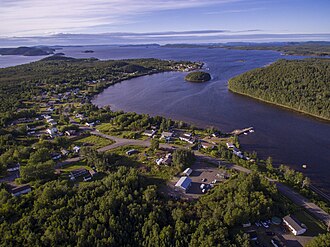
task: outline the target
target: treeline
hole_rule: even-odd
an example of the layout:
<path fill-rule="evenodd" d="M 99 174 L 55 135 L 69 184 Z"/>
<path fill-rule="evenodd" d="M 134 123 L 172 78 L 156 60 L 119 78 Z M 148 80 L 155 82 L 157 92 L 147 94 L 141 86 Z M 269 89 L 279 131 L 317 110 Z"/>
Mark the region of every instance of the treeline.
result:
<path fill-rule="evenodd" d="M 150 185 L 148 179 L 139 175 L 136 169 L 120 167 L 117 171 L 98 181 L 72 186 L 66 181 L 51 181 L 39 187 L 28 194 L 17 198 L 10 195 L 4 189 L 0 190 L 0 222 L 1 246 L 131 246 L 250 246 L 249 236 L 240 231 L 232 230 L 234 226 L 238 226 L 244 222 L 257 220 L 274 215 L 282 215 L 287 213 L 286 205 L 278 201 L 279 196 L 275 186 L 271 184 L 265 179 L 255 173 L 247 175 L 242 174 L 214 188 L 211 192 L 194 203 L 178 200 L 167 199 L 158 194 L 156 185 Z"/>
<path fill-rule="evenodd" d="M 279 105 L 322 118 L 330 120 L 330 59 L 307 59 L 303 60 L 280 60 L 270 66 L 253 70 L 240 75 L 230 80 L 228 86 L 231 91 Z"/>

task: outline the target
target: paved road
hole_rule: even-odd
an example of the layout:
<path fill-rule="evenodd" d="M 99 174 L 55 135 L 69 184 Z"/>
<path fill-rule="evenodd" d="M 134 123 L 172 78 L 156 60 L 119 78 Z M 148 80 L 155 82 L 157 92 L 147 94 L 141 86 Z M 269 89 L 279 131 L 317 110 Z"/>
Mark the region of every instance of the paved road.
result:
<path fill-rule="evenodd" d="M 308 211 L 318 219 L 325 223 L 326 225 L 330 224 L 330 215 L 323 210 L 315 204 L 310 202 L 304 197 L 299 194 L 290 188 L 272 179 L 266 178 L 270 181 L 275 183 L 279 191 L 285 196 L 292 200 L 295 204 L 304 208 Z M 116 148 L 121 146 L 134 145 L 146 147 L 150 147 L 150 139 L 144 140 L 136 140 L 121 138 L 104 134 L 97 131 L 92 130 L 90 134 L 95 135 L 115 141 L 115 143 L 98 149 L 98 151 L 105 151 Z M 247 173 L 251 173 L 252 171 L 246 168 L 233 164 L 227 163 L 218 159 L 211 157 L 207 156 L 197 151 L 195 153 L 197 157 L 206 161 L 219 165 L 219 164 L 224 165 L 228 168 L 234 169 L 241 172 Z M 82 158 L 78 157 L 62 162 L 62 165 L 74 162 Z M 167 144 L 160 144 L 160 147 L 165 148 L 171 148 L 171 146 Z"/>

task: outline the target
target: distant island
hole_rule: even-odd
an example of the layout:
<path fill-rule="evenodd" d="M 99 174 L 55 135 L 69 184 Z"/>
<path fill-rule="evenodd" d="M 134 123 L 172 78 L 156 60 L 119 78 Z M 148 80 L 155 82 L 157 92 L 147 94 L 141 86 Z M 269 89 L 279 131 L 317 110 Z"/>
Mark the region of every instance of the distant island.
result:
<path fill-rule="evenodd" d="M 83 53 L 94 53 L 94 51 L 92 50 L 87 50 L 83 51 Z"/>
<path fill-rule="evenodd" d="M 185 78 L 186 81 L 199 83 L 204 82 L 211 80 L 211 75 L 209 73 L 201 71 L 194 71 L 196 72 L 192 72 L 186 75 Z"/>
<path fill-rule="evenodd" d="M 26 47 L 8 48 L 0 48 L 0 55 L 13 55 L 32 56 L 40 56 L 54 54 L 55 50 L 56 49 L 44 46 L 39 46 L 37 47 Z"/>
<path fill-rule="evenodd" d="M 330 81 L 330 59 L 321 58 L 315 59 L 310 58 L 302 60 L 280 60 L 264 68 L 258 68 L 240 75 L 229 80 L 228 86 L 230 90 L 236 93 L 249 96 L 263 101 L 291 109 L 323 119 L 330 120 L 330 91 L 329 87 Z"/>
<path fill-rule="evenodd" d="M 307 42 L 275 42 L 261 43 L 239 42 L 220 43 L 212 44 L 169 44 L 163 45 L 160 47 L 169 48 L 206 48 L 213 49 L 218 48 L 238 50 L 271 50 L 280 52 L 284 55 L 314 56 L 330 56 L 330 42 L 324 41 L 309 41 Z"/>

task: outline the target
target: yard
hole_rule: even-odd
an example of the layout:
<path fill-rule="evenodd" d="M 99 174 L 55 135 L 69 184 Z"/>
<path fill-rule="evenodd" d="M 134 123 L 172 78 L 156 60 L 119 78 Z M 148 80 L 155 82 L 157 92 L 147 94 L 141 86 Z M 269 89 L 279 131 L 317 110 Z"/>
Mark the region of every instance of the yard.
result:
<path fill-rule="evenodd" d="M 74 144 L 78 146 L 82 146 L 88 144 L 92 146 L 97 149 L 102 147 L 110 145 L 114 143 L 116 143 L 115 142 L 109 139 L 103 138 L 99 136 L 91 135 L 92 136 L 85 137 L 81 139 L 74 141 Z"/>

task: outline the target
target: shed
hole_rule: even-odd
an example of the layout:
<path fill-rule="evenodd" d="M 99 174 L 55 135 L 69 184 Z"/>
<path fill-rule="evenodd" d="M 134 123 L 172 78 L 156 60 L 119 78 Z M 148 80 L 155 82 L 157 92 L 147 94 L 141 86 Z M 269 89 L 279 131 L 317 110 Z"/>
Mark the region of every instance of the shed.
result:
<path fill-rule="evenodd" d="M 184 175 L 189 176 L 190 176 L 193 171 L 191 168 L 188 168 L 184 170 L 183 173 Z"/>
<path fill-rule="evenodd" d="M 11 189 L 11 192 L 13 196 L 20 196 L 18 195 L 29 193 L 31 190 L 31 188 L 29 184 L 24 184 L 26 185 L 19 186 Z"/>
<path fill-rule="evenodd" d="M 185 191 L 190 187 L 192 181 L 189 177 L 185 176 L 184 176 L 182 177 L 181 177 L 177 183 L 176 182 L 175 187 L 177 187 Z"/>
<path fill-rule="evenodd" d="M 306 230 L 306 228 L 302 226 L 302 224 L 296 219 L 290 215 L 288 215 L 283 218 L 283 222 L 287 225 L 291 232 L 295 235 L 299 235 L 303 234 Z"/>

